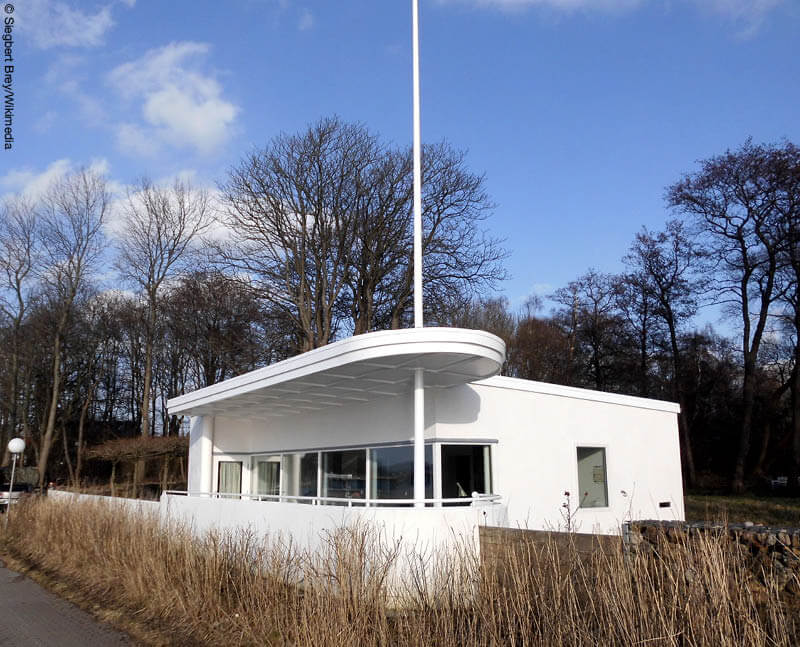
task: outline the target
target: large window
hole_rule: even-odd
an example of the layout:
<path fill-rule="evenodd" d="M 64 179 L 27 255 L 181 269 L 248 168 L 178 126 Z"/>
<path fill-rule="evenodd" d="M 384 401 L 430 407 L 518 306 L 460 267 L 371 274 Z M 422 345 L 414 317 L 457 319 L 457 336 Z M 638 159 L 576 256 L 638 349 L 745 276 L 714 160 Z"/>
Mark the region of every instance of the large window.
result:
<path fill-rule="evenodd" d="M 255 480 L 254 494 L 263 495 L 280 495 L 281 458 L 278 454 L 274 456 L 262 456 L 254 458 L 255 468 L 254 472 Z"/>
<path fill-rule="evenodd" d="M 241 494 L 242 472 L 242 462 L 238 461 L 220 461 L 218 465 L 218 486 L 217 490 L 219 493 L 232 494 Z"/>
<path fill-rule="evenodd" d="M 345 451 L 323 452 L 322 496 L 336 498 L 366 498 L 366 450 L 349 450 Z"/>
<path fill-rule="evenodd" d="M 308 497 L 316 497 L 318 493 L 318 452 L 313 452 L 287 454 L 283 456 L 283 463 L 284 477 L 282 494 L 293 496 Z"/>
<path fill-rule="evenodd" d="M 485 445 L 441 445 L 442 498 L 460 498 L 471 497 L 473 492 L 484 494 L 492 494 L 490 447 Z"/>
<path fill-rule="evenodd" d="M 414 497 L 414 446 L 409 444 L 382 447 L 253 455 L 249 462 L 249 493 L 256 497 L 313 503 L 312 499 L 325 498 L 372 500 L 381 505 L 380 500 L 408 500 L 409 506 Z M 473 492 L 492 494 L 491 451 L 490 445 L 444 444 L 439 446 L 441 451 L 440 473 L 441 481 L 441 496 L 448 499 L 471 498 Z M 219 461 L 218 492 L 238 495 L 241 491 L 242 462 Z M 434 498 L 434 466 L 435 444 L 426 444 L 424 448 L 424 465 L 425 499 Z M 461 505 L 459 501 L 449 505 Z"/>
<path fill-rule="evenodd" d="M 371 482 L 370 497 L 376 499 L 413 499 L 414 489 L 414 465 L 413 446 L 399 446 L 379 448 L 370 450 L 371 468 Z M 428 444 L 425 448 L 425 498 L 433 498 L 433 472 L 432 447 Z"/>
<path fill-rule="evenodd" d="M 606 460 L 606 452 L 604 448 L 592 447 L 577 447 L 577 456 L 579 492 L 579 507 L 587 508 L 608 507 L 608 500 Z"/>

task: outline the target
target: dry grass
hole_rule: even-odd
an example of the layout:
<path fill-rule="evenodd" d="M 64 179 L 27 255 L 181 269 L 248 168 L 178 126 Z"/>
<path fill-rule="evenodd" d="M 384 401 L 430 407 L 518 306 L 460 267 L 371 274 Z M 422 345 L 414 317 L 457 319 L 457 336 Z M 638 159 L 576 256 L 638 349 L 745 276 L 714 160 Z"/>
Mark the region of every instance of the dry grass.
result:
<path fill-rule="evenodd" d="M 549 645 L 795 645 L 800 638 L 799 623 L 781 600 L 768 572 L 760 583 L 751 570 L 747 553 L 723 538 L 705 538 L 688 545 L 665 544 L 658 549 L 629 554 L 617 549 L 580 556 L 573 548 L 548 544 L 516 543 L 510 546 L 500 569 L 479 564 L 468 552 L 417 562 L 394 604 L 390 604 L 385 581 L 393 565 L 403 558 L 398 546 L 380 542 L 369 528 L 344 529 L 328 538 L 327 549 L 311 557 L 277 541 L 262 541 L 246 531 L 234 536 L 213 534 L 194 540 L 185 528 L 160 526 L 155 519 L 132 519 L 105 505 L 35 501 L 17 508 L 1 544 L 6 555 L 56 582 L 86 605 L 101 609 L 145 643 L 180 645 L 242 644 L 247 645 Z"/>
<path fill-rule="evenodd" d="M 726 519 L 732 523 L 750 521 L 767 525 L 796 527 L 800 522 L 800 499 L 788 497 L 729 496 L 708 495 L 685 495 L 686 519 L 692 521 L 716 521 L 720 519 Z"/>

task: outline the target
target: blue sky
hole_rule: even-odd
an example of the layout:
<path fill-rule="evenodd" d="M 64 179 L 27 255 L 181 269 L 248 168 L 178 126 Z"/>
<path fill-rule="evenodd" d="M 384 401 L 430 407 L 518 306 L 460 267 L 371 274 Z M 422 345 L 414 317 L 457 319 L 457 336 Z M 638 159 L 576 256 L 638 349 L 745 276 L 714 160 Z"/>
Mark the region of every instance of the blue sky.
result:
<path fill-rule="evenodd" d="M 425 141 L 445 139 L 467 151 L 470 168 L 486 174 L 487 188 L 497 206 L 488 226 L 507 241 L 511 278 L 503 289 L 514 305 L 533 292 L 548 293 L 592 267 L 618 272 L 622 256 L 639 227 L 659 228 L 666 218 L 663 188 L 694 168 L 694 161 L 740 145 L 750 135 L 757 141 L 800 140 L 800 2 L 792 0 L 421 0 L 422 128 Z M 21 191 L 36 192 L 53 176 L 84 164 L 104 169 L 118 191 L 143 174 L 158 180 L 184 174 L 211 188 L 244 153 L 282 131 L 294 132 L 320 117 L 333 114 L 362 123 L 395 143 L 411 144 L 410 0 L 229 0 L 225 2 L 132 0 L 12 0 L 14 23 L 14 148 L 0 152 L 0 195 Z"/>

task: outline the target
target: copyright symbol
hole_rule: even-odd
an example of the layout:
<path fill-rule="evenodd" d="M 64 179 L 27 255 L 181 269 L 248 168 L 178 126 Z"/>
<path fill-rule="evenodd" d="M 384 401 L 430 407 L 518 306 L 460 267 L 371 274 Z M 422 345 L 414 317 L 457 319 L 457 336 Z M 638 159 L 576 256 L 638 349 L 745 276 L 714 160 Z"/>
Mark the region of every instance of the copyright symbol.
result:
<path fill-rule="evenodd" d="M 13 5 L 9 3 L 10 4 L 5 4 L 4 9 L 5 13 L 8 14 L 12 14 L 14 11 L 14 7 Z"/>

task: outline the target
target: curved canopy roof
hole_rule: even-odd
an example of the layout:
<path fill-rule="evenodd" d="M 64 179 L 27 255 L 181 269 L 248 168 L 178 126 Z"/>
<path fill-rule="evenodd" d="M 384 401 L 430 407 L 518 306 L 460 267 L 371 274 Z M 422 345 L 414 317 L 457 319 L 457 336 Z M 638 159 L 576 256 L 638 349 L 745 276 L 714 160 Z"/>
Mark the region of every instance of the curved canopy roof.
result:
<path fill-rule="evenodd" d="M 415 368 L 424 369 L 426 388 L 440 388 L 481 380 L 498 374 L 505 359 L 505 344 L 500 338 L 487 332 L 453 328 L 411 328 L 363 334 L 342 340 L 277 363 L 169 400 L 167 404 L 170 414 L 187 415 L 216 415 L 244 418 L 269 418 L 364 402 L 380 397 L 397 396 L 411 390 Z"/>

